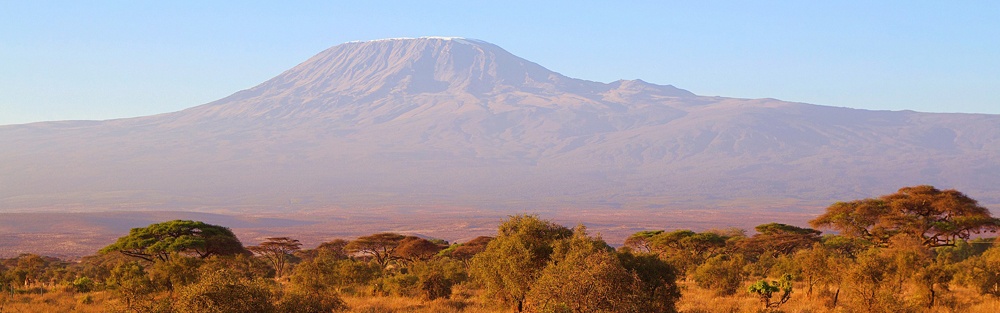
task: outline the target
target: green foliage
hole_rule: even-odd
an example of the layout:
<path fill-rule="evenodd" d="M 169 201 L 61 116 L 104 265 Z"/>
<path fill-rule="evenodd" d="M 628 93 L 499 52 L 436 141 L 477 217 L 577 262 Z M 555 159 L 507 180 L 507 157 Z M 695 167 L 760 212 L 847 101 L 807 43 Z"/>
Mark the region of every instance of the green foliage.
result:
<path fill-rule="evenodd" d="M 624 246 L 634 251 L 641 253 L 649 253 L 653 251 L 652 242 L 653 238 L 665 232 L 662 230 L 656 230 L 654 231 L 643 231 L 637 232 L 629 236 L 624 242 Z"/>
<path fill-rule="evenodd" d="M 390 295 L 411 297 L 418 295 L 420 286 L 420 280 L 417 275 L 410 273 L 397 273 L 397 274 L 384 277 L 376 281 L 373 285 L 373 294 L 377 295 L 386 296 Z"/>
<path fill-rule="evenodd" d="M 228 228 L 204 223 L 199 221 L 179 220 L 153 224 L 143 228 L 133 228 L 127 236 L 120 237 L 115 243 L 102 249 L 101 253 L 116 252 L 148 261 L 160 260 L 164 261 L 177 254 L 205 258 L 216 255 L 229 255 L 247 253 L 241 243 Z"/>
<path fill-rule="evenodd" d="M 414 274 L 418 279 L 418 283 L 420 295 L 426 299 L 432 300 L 440 298 L 450 298 L 452 293 L 453 286 L 468 280 L 468 274 L 463 263 L 460 261 L 449 258 L 435 258 L 430 260 L 416 263 L 412 265 L 409 272 Z"/>
<path fill-rule="evenodd" d="M 658 255 L 683 273 L 691 271 L 707 259 L 725 251 L 729 240 L 736 238 L 737 234 L 725 234 L 713 231 L 698 233 L 688 230 L 678 230 L 671 232 L 660 232 L 648 239 L 649 251 Z M 652 234 L 640 232 L 632 236 L 644 236 Z"/>
<path fill-rule="evenodd" d="M 677 277 L 677 270 L 668 263 L 651 254 L 636 254 L 626 252 L 617 254 L 623 267 L 637 279 L 634 297 L 642 304 L 643 312 L 674 312 L 676 309 L 674 304 L 680 299 L 681 295 L 676 283 Z"/>
<path fill-rule="evenodd" d="M 1000 297 L 1000 247 L 994 247 L 987 250 L 981 255 L 972 257 L 962 263 L 964 269 L 963 278 L 967 285 L 975 286 L 982 294 Z"/>
<path fill-rule="evenodd" d="M 86 293 L 94 290 L 96 283 L 91 279 L 85 276 L 78 278 L 71 283 L 72 288 L 76 292 Z"/>
<path fill-rule="evenodd" d="M 189 257 L 174 256 L 164 261 L 154 262 L 145 269 L 149 277 L 158 290 L 164 290 L 171 291 L 195 282 L 199 279 L 199 268 L 206 262 L 201 259 Z"/>
<path fill-rule="evenodd" d="M 333 255 L 321 255 L 317 257 L 303 261 L 294 268 L 290 277 L 290 282 L 303 290 L 317 290 L 332 289 L 338 292 L 342 292 L 346 289 L 357 289 L 367 285 L 381 275 L 382 269 L 378 264 L 347 259 L 341 259 Z"/>
<path fill-rule="evenodd" d="M 111 274 L 106 283 L 120 303 L 110 308 L 112 311 L 131 312 L 150 312 L 154 310 L 155 304 L 152 294 L 155 290 L 154 286 L 147 276 L 142 266 L 136 262 L 120 264 L 111 270 Z"/>
<path fill-rule="evenodd" d="M 347 309 L 346 305 L 337 293 L 323 289 L 310 289 L 294 288 L 283 294 L 276 306 L 276 311 L 283 313 L 326 313 L 340 311 Z"/>
<path fill-rule="evenodd" d="M 667 282 L 671 285 L 659 286 L 659 279 L 665 278 L 645 271 L 656 268 L 665 269 L 668 276 L 673 270 L 663 263 L 654 263 L 655 259 L 630 256 L 620 257 L 601 239 L 588 237 L 583 226 L 577 228 L 572 238 L 560 241 L 552 258 L 532 287 L 527 299 L 534 309 L 541 312 L 676 312 L 673 303 L 677 294 L 663 291 L 677 291 L 670 288 L 674 281 Z M 623 264 L 622 259 L 630 261 L 631 270 Z"/>
<path fill-rule="evenodd" d="M 856 263 L 852 265 L 846 274 L 846 278 L 844 282 L 848 292 L 849 299 L 846 303 L 846 309 L 853 311 L 882 312 L 905 312 L 914 310 L 902 299 L 902 291 L 903 285 L 896 280 L 899 276 L 898 260 L 894 254 L 876 248 L 866 251 L 857 257 Z"/>
<path fill-rule="evenodd" d="M 66 263 L 55 258 L 26 253 L 11 259 L 1 260 L 0 265 L 6 268 L 0 280 L 8 283 L 11 287 L 18 288 L 26 287 L 30 284 L 55 280 L 60 278 L 66 274 Z"/>
<path fill-rule="evenodd" d="M 524 301 L 532 285 L 551 257 L 554 241 L 572 236 L 572 231 L 562 226 L 528 215 L 516 215 L 501 223 L 498 229 L 498 236 L 488 244 L 485 250 L 472 258 L 469 271 L 472 276 L 484 286 L 487 295 L 504 303 L 512 305 L 519 312 L 523 310 Z"/>
<path fill-rule="evenodd" d="M 266 261 L 244 254 L 236 254 L 238 255 L 220 256 L 216 256 L 205 259 L 199 269 L 200 272 L 213 272 L 226 270 L 240 277 L 248 279 L 259 278 L 274 278 L 274 270 Z"/>
<path fill-rule="evenodd" d="M 697 285 L 703 288 L 713 290 L 719 295 L 732 295 L 736 293 L 746 276 L 744 269 L 747 263 L 741 254 L 731 255 L 720 255 L 710 258 L 703 264 L 695 269 L 693 277 Z"/>
<path fill-rule="evenodd" d="M 779 280 L 769 282 L 765 280 L 760 280 L 748 287 L 748 292 L 757 296 L 761 301 L 765 309 L 770 308 L 775 308 L 787 302 L 790 298 L 793 286 L 791 274 L 783 274 Z M 781 291 L 781 295 L 777 301 L 773 301 L 774 293 Z"/>
<path fill-rule="evenodd" d="M 178 312 L 187 313 L 213 312 L 217 313 L 274 312 L 275 308 L 271 301 L 273 295 L 269 283 L 265 280 L 260 278 L 252 279 L 241 277 L 240 273 L 230 269 L 203 271 L 200 281 L 180 289 L 174 307 Z"/>

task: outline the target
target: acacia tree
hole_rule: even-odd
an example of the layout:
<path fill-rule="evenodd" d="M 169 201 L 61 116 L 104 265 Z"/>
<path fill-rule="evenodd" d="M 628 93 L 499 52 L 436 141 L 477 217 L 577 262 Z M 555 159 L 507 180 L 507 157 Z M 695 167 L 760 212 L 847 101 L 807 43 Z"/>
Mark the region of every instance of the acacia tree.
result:
<path fill-rule="evenodd" d="M 479 236 L 465 243 L 454 245 L 444 251 L 445 255 L 449 256 L 467 263 L 470 260 L 477 254 L 485 250 L 489 242 L 495 238 L 488 236 Z"/>
<path fill-rule="evenodd" d="M 270 237 L 258 245 L 248 247 L 247 249 L 257 255 L 264 257 L 274 268 L 276 277 L 282 277 L 289 255 L 301 249 L 301 243 L 297 240 L 286 237 Z"/>
<path fill-rule="evenodd" d="M 229 255 L 247 253 L 236 236 L 228 228 L 204 223 L 199 221 L 181 220 L 175 220 L 151 225 L 145 227 L 131 229 L 128 235 L 121 237 L 113 244 L 103 248 L 100 252 L 105 253 L 117 251 L 125 255 L 152 262 L 157 260 L 164 261 L 168 260 L 174 254 L 195 256 L 203 259 L 215 255 Z"/>
<path fill-rule="evenodd" d="M 394 256 L 407 262 L 412 262 L 420 260 L 426 260 L 433 256 L 443 249 L 443 247 L 435 243 L 425 239 L 413 236 L 408 236 L 401 241 L 399 245 L 393 253 Z"/>
<path fill-rule="evenodd" d="M 722 252 L 726 249 L 727 243 L 733 236 L 721 234 L 716 232 L 703 232 L 699 233 L 689 230 L 676 230 L 671 232 L 653 231 L 639 232 L 630 236 L 631 246 L 639 247 L 639 251 L 646 249 L 667 261 L 682 273 L 686 273 L 701 264 L 707 259 Z"/>
<path fill-rule="evenodd" d="M 806 249 L 819 242 L 821 232 L 810 228 L 802 228 L 790 225 L 777 223 L 770 223 L 757 226 L 754 228 L 758 233 L 748 238 L 744 238 L 737 243 L 738 248 L 747 255 L 754 256 L 758 256 L 768 254 L 772 256 L 783 255 L 789 255 L 799 250 Z"/>
<path fill-rule="evenodd" d="M 896 193 L 875 198 L 836 203 L 827 208 L 826 212 L 809 223 L 814 227 L 828 227 L 839 231 L 844 235 L 863 238 L 883 247 L 887 246 L 891 237 L 900 234 L 908 234 L 922 238 L 922 244 L 929 247 L 954 246 L 959 239 L 968 240 L 972 234 L 988 231 L 995 232 L 1000 226 L 1000 220 L 991 216 L 989 210 L 979 205 L 977 201 L 956 190 L 939 190 L 931 186 L 903 187 Z"/>
<path fill-rule="evenodd" d="M 656 230 L 654 231 L 640 231 L 633 234 L 628 237 L 624 242 L 624 246 L 629 248 L 636 252 L 643 253 L 648 253 L 652 252 L 652 241 L 654 237 L 663 233 L 663 230 Z"/>
<path fill-rule="evenodd" d="M 394 233 L 379 233 L 371 235 L 360 237 L 350 242 L 345 246 L 345 250 L 350 253 L 358 253 L 372 256 L 376 262 L 384 269 L 393 258 L 393 254 L 403 240 L 406 236 Z"/>

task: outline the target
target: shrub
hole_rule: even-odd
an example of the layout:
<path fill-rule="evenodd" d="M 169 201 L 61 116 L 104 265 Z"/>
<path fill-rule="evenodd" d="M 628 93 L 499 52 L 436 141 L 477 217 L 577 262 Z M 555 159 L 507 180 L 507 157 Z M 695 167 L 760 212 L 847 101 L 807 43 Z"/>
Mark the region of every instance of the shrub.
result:
<path fill-rule="evenodd" d="M 83 293 L 92 291 L 94 289 L 95 283 L 93 280 L 85 276 L 78 278 L 72 282 L 72 286 L 74 291 Z"/>
<path fill-rule="evenodd" d="M 175 308 L 180 312 L 190 312 L 194 313 L 207 312 L 227 313 L 246 312 L 274 312 L 275 308 L 270 301 L 272 294 L 270 288 L 263 279 L 249 279 L 241 277 L 235 270 L 224 269 L 202 273 L 200 281 L 182 288 L 176 300 Z"/>
<path fill-rule="evenodd" d="M 703 264 L 696 268 L 693 278 L 699 287 L 713 290 L 719 295 L 734 295 L 742 283 L 746 275 L 743 269 L 746 263 L 742 256 L 738 254 L 733 256 L 720 255 L 710 258 Z"/>

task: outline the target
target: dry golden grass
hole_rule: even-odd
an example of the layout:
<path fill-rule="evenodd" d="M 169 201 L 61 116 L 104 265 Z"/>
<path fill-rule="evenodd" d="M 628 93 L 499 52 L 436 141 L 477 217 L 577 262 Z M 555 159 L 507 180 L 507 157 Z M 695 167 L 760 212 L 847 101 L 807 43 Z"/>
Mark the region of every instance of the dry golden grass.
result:
<path fill-rule="evenodd" d="M 804 286 L 798 284 L 789 302 L 773 310 L 764 310 L 759 300 L 741 289 L 735 296 L 716 296 L 713 291 L 700 288 L 690 281 L 679 282 L 682 292 L 682 297 L 677 305 L 678 311 L 684 313 L 755 313 L 762 312 L 809 313 L 843 313 L 852 312 L 843 305 L 832 309 L 825 306 L 826 299 L 814 294 L 812 298 L 807 297 L 804 291 Z M 488 303 L 478 290 L 468 288 L 460 285 L 456 287 L 455 293 L 451 299 L 425 300 L 419 298 L 394 296 L 386 297 L 359 295 L 344 295 L 343 299 L 349 307 L 348 312 L 371 313 L 405 312 L 420 313 L 492 313 L 511 312 L 510 308 L 492 303 Z M 107 311 L 106 304 L 115 303 L 108 292 L 75 293 L 60 290 L 38 294 L 30 294 L 0 295 L 0 312 L 36 313 L 47 312 L 75 312 L 94 313 Z M 938 299 L 938 304 L 930 310 L 917 309 L 917 312 L 942 313 L 991 313 L 1000 312 L 1000 298 L 979 295 L 976 290 L 961 286 L 952 286 L 951 291 L 942 294 Z M 841 301 L 848 301 L 845 293 L 841 293 Z"/>
<path fill-rule="evenodd" d="M 796 284 L 792 296 L 788 302 L 775 309 L 765 310 L 759 300 L 745 291 L 748 283 L 733 296 L 718 296 L 712 291 L 700 288 L 690 281 L 678 282 L 682 290 L 682 297 L 677 305 L 678 311 L 684 313 L 748 313 L 771 312 L 798 313 L 845 313 L 854 311 L 843 306 L 849 301 L 847 291 L 842 292 L 840 297 L 841 305 L 835 308 L 829 308 L 826 304 L 829 300 L 814 293 L 812 297 L 808 297 L 804 292 L 805 286 L 801 284 Z M 1000 298 L 980 295 L 975 289 L 960 286 L 952 286 L 951 290 L 940 295 L 935 306 L 929 310 L 913 303 L 918 303 L 919 299 L 904 299 L 910 302 L 917 312 L 942 313 L 993 313 L 1000 312 Z"/>
<path fill-rule="evenodd" d="M 105 292 L 77 293 L 62 291 L 52 291 L 42 294 L 16 294 L 12 296 L 8 295 L 0 296 L 0 312 L 40 313 L 57 312 L 75 312 L 92 313 L 105 312 L 104 303 L 109 297 Z"/>
<path fill-rule="evenodd" d="M 348 295 L 344 295 L 343 299 L 349 307 L 349 312 L 366 313 L 400 312 L 453 313 L 461 312 L 466 313 L 491 313 L 510 312 L 507 308 L 486 302 L 478 290 L 467 289 L 462 285 L 458 285 L 450 299 L 438 299 L 433 301 L 410 297 L 388 296 L 390 297 Z"/>

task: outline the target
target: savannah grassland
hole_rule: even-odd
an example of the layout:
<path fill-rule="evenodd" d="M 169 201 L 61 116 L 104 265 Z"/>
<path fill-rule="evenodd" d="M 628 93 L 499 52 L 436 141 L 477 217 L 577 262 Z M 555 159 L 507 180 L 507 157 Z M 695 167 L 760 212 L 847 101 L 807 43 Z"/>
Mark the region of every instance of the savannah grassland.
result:
<path fill-rule="evenodd" d="M 759 299 L 747 293 L 741 293 L 731 296 L 718 296 L 712 291 L 699 287 L 691 281 L 682 281 L 680 285 L 682 295 L 677 304 L 677 311 L 682 312 L 729 312 L 738 313 L 773 312 L 813 312 L 817 313 L 832 312 L 852 312 L 844 308 L 829 308 L 829 299 L 817 296 L 809 297 L 801 293 L 804 287 L 802 283 L 795 283 L 795 292 L 789 301 L 778 309 L 770 310 L 762 309 Z M 341 295 L 347 306 L 346 312 L 382 312 L 445 313 L 456 312 L 477 313 L 512 312 L 511 308 L 497 303 L 493 303 L 476 290 L 465 286 L 458 286 L 451 299 L 427 300 L 419 297 L 391 296 Z M 110 312 L 109 308 L 120 306 L 120 300 L 116 299 L 113 291 L 96 291 L 84 293 L 75 292 L 57 287 L 43 293 L 5 294 L 0 301 L 3 312 L 41 313 L 46 312 Z M 973 288 L 962 286 L 953 286 L 943 304 L 924 312 L 954 312 L 987 313 L 1000 312 L 1000 299 L 990 296 L 983 296 Z"/>
<path fill-rule="evenodd" d="M 570 228 L 532 215 L 512 215 L 496 226 L 496 234 L 456 243 L 383 232 L 345 240 L 332 240 L 305 250 L 296 238 L 272 237 L 257 245 L 245 246 L 224 226 L 186 220 L 168 221 L 134 229 L 93 255 L 72 262 L 30 254 L 0 260 L 0 312 L 556 312 L 999 312 L 1000 304 L 1000 247 L 995 246 L 996 239 L 974 234 L 995 231 L 1000 222 L 974 200 L 957 191 L 917 185 L 883 197 L 835 203 L 809 222 L 811 227 L 836 230 L 838 234 L 824 234 L 815 229 L 779 223 L 759 224 L 752 232 L 731 228 L 697 232 L 689 230 L 643 230 L 626 237 L 620 248 L 614 248 L 582 226 Z"/>
<path fill-rule="evenodd" d="M 378 297 L 347 295 L 343 297 L 349 309 L 345 312 L 411 312 L 415 313 L 452 312 L 480 313 L 511 312 L 511 309 L 488 301 L 479 295 L 466 293 L 460 290 L 453 299 L 427 300 L 416 297 L 404 297 L 400 296 Z M 41 294 L 24 294 L 4 297 L 4 312 L 108 312 L 108 307 L 117 304 L 110 291 L 97 291 L 83 294 L 59 290 L 54 290 Z M 703 289 L 688 283 L 681 283 L 682 296 L 677 305 L 678 312 L 738 312 L 742 313 L 765 312 L 756 298 L 748 294 L 723 297 L 715 296 L 712 291 Z M 933 308 L 926 312 L 956 312 L 985 313 L 1000 312 L 1000 302 L 994 297 L 983 297 L 974 290 L 966 287 L 953 288 L 948 305 Z M 773 312 L 846 312 L 843 308 L 827 308 L 824 299 L 795 295 L 789 302 Z M 802 287 L 800 283 L 795 287 Z"/>

